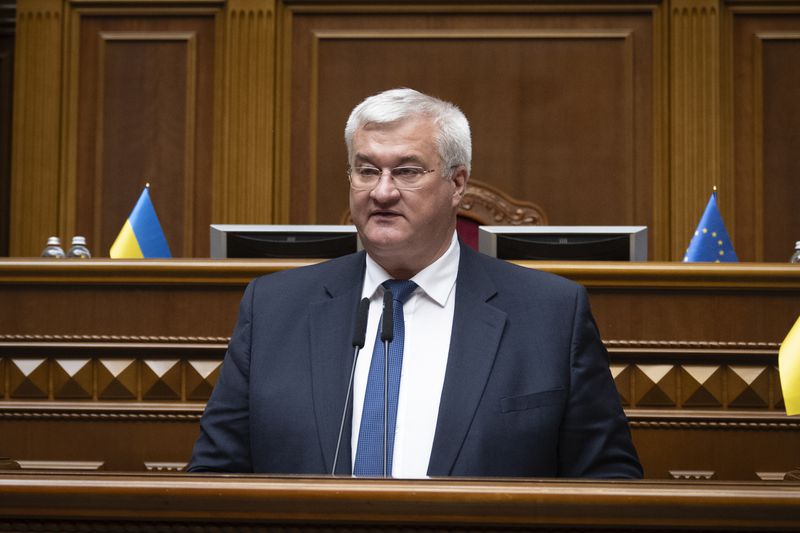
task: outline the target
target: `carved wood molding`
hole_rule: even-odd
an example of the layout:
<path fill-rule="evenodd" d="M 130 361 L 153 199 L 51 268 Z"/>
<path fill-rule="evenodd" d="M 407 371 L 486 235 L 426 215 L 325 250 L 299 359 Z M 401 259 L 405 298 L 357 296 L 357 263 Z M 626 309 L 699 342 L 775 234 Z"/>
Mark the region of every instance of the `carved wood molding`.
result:
<path fill-rule="evenodd" d="M 642 429 L 673 430 L 680 429 L 734 431 L 800 431 L 800 419 L 787 416 L 783 412 L 773 410 L 769 411 L 720 410 L 652 409 L 640 409 L 634 408 L 625 410 L 631 428 Z"/>
<path fill-rule="evenodd" d="M 630 427 L 634 429 L 669 430 L 677 430 L 681 429 L 700 430 L 745 431 L 800 431 L 800 422 L 765 422 L 743 421 L 718 421 L 710 420 L 704 421 L 682 420 L 660 420 L 656 421 L 648 420 L 636 420 L 634 415 L 628 415 Z"/>
<path fill-rule="evenodd" d="M 89 403 L 69 402 L 0 402 L 0 420 L 45 420 L 65 422 L 76 421 L 131 422 L 181 422 L 196 423 L 200 420 L 205 404 L 199 402 L 179 404 L 137 403 L 128 404 L 109 402 L 93 402 Z"/>
<path fill-rule="evenodd" d="M 0 343 L 92 343 L 117 344 L 121 347 L 130 343 L 181 344 L 220 344 L 227 345 L 231 337 L 211 336 L 156 336 L 134 335 L 110 335 L 100 334 L 82 335 L 60 334 L 5 334 L 0 334 Z M 777 351 L 781 344 L 775 342 L 692 340 L 650 340 L 628 339 L 604 339 L 604 344 L 610 349 L 664 349 L 687 350 L 738 350 L 747 351 L 758 350 Z"/>
<path fill-rule="evenodd" d="M 545 225 L 549 222 L 543 209 L 534 203 L 514 199 L 498 189 L 478 180 L 470 179 L 459 209 L 459 214 L 472 219 L 483 225 Z"/>
<path fill-rule="evenodd" d="M 90 335 L 36 334 L 0 334 L 0 342 L 51 343 L 114 343 L 118 344 L 137 343 L 160 343 L 174 344 L 181 343 L 206 344 L 210 343 L 221 344 L 226 344 L 230 341 L 230 337 L 194 336 L 153 336 L 131 335 Z"/>
<path fill-rule="evenodd" d="M 708 350 L 769 350 L 777 352 L 781 343 L 771 342 L 747 342 L 725 341 L 695 341 L 673 340 L 624 340 L 610 339 L 603 341 L 607 348 L 611 349 L 618 348 L 633 348 L 656 349 L 660 348 L 671 349 Z"/>

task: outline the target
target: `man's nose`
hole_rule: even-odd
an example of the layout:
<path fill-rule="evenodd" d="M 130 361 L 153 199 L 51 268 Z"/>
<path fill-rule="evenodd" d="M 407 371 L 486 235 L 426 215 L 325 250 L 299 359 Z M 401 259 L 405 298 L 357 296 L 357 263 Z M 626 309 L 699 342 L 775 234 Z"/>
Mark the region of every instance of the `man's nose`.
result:
<path fill-rule="evenodd" d="M 376 198 L 391 198 L 399 194 L 399 192 L 395 185 L 393 178 L 391 176 L 391 171 L 387 169 L 384 169 L 381 174 L 377 182 L 371 192 L 371 195 Z"/>

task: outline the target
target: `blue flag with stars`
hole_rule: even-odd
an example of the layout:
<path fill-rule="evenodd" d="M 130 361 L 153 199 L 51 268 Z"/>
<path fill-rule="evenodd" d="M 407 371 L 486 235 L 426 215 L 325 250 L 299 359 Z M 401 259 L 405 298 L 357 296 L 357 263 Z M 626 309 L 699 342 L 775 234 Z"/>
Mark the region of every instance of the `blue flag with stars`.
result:
<path fill-rule="evenodd" d="M 739 262 L 718 208 L 716 200 L 716 193 L 712 193 L 708 203 L 683 259 L 684 262 Z"/>

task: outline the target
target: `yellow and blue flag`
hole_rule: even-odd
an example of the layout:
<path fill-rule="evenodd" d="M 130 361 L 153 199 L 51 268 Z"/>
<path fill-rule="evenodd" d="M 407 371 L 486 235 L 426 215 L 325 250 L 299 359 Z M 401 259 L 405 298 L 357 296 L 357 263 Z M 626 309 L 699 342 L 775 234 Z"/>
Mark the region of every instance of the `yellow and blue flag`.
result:
<path fill-rule="evenodd" d="M 739 262 L 718 208 L 716 198 L 716 192 L 713 192 L 683 259 L 684 262 Z"/>
<path fill-rule="evenodd" d="M 149 186 L 146 186 L 116 239 L 110 249 L 110 258 L 171 258 L 170 250 L 149 195 Z"/>
<path fill-rule="evenodd" d="M 799 317 L 782 343 L 779 352 L 779 372 L 782 392 L 787 415 L 795 415 L 800 414 L 800 317 Z"/>

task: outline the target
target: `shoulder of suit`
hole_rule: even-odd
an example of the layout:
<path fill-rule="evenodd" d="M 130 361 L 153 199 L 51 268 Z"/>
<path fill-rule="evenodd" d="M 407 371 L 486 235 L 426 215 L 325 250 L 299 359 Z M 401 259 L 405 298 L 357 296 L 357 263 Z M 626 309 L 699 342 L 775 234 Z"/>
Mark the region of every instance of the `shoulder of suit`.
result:
<path fill-rule="evenodd" d="M 581 286 L 576 282 L 555 274 L 519 265 L 470 250 L 468 253 L 494 280 L 500 286 L 534 287 L 538 290 L 546 289 L 573 292 Z"/>
<path fill-rule="evenodd" d="M 365 252 L 361 251 L 355 253 L 321 262 L 316 264 L 295 268 L 288 269 L 258 277 L 252 283 L 257 285 L 286 284 L 295 285 L 305 283 L 319 284 L 328 280 L 335 280 L 343 276 L 359 272 L 364 269 L 365 259 Z"/>

